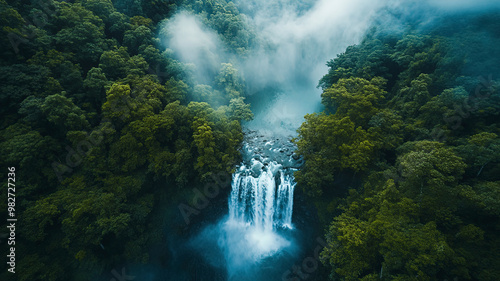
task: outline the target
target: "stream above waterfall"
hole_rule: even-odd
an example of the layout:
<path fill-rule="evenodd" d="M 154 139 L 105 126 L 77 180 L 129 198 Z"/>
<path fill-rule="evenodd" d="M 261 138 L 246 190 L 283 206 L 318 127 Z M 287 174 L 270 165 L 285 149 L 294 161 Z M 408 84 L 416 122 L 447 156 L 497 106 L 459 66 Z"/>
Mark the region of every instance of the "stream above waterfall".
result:
<path fill-rule="evenodd" d="M 291 137 L 273 137 L 254 131 L 246 131 L 243 145 L 241 149 L 243 160 L 232 175 L 231 191 L 228 200 L 228 214 L 217 223 L 207 227 L 193 240 L 195 245 L 217 244 L 210 251 L 203 254 L 208 263 L 226 269 L 227 280 L 250 280 L 258 275 L 259 280 L 264 280 L 269 273 L 263 273 L 281 260 L 292 258 L 296 252 L 295 234 L 293 219 L 293 208 L 295 183 L 293 173 L 303 164 L 303 159 L 294 153 L 295 146 L 291 141 Z"/>

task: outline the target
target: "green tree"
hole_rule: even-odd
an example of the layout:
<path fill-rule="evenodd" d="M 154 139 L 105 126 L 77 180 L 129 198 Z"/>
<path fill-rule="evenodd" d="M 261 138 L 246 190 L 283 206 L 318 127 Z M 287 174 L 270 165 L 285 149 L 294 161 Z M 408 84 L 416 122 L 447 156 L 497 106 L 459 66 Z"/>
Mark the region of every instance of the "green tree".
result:
<path fill-rule="evenodd" d="M 243 97 L 238 97 L 240 98 L 235 98 L 230 100 L 229 107 L 229 114 L 231 117 L 233 119 L 241 121 L 242 120 L 249 121 L 253 119 L 253 114 L 250 109 L 250 104 L 246 104 Z"/>
<path fill-rule="evenodd" d="M 234 98 L 237 98 L 244 95 L 244 82 L 237 69 L 230 63 L 222 63 L 221 68 L 218 74 L 215 79 L 216 84 L 220 90 L 224 92 L 227 101 Z"/>
<path fill-rule="evenodd" d="M 108 79 L 103 72 L 102 69 L 93 67 L 87 72 L 85 80 L 83 82 L 83 88 L 86 93 L 86 98 L 93 104 L 95 108 L 99 109 L 102 105 L 105 99 L 106 95 L 106 89 L 109 85 Z"/>
<path fill-rule="evenodd" d="M 403 87 L 393 99 L 393 101 L 397 102 L 397 108 L 400 108 L 403 113 L 408 116 L 411 117 L 415 116 L 420 108 L 430 99 L 430 94 L 428 88 L 432 81 L 428 74 L 420 74 L 417 78 L 411 81 L 411 86 L 409 87 L 407 86 Z"/>
<path fill-rule="evenodd" d="M 352 76 L 369 80 L 375 77 L 382 77 L 388 81 L 388 85 L 393 85 L 398 75 L 400 70 L 395 62 L 390 57 L 392 51 L 390 39 L 378 38 L 371 38 L 373 35 L 368 34 L 361 44 L 350 46 L 342 53 L 335 58 L 327 62 L 329 69 L 327 74 L 320 80 L 318 85 L 324 90 L 326 90 L 341 79 L 346 79 Z"/>
<path fill-rule="evenodd" d="M 62 94 L 58 94 L 47 96 L 41 106 L 41 109 L 44 114 L 49 122 L 55 124 L 61 131 L 66 132 L 72 130 L 79 130 L 88 129 L 90 125 L 86 119 L 85 112 L 73 103 L 71 99 L 65 97 L 65 92 L 60 93 Z"/>
<path fill-rule="evenodd" d="M 84 0 L 81 5 L 103 20 L 103 22 L 107 24 L 108 25 L 111 21 L 110 16 L 111 18 L 111 14 L 115 13 L 116 11 L 111 0 L 103 0 L 105 1 L 97 0 Z"/>
<path fill-rule="evenodd" d="M 80 63 L 85 66 L 89 66 L 96 63 L 104 50 L 108 49 L 107 43 L 104 39 L 104 24 L 102 20 L 91 12 L 78 3 L 72 4 L 65 2 L 58 3 L 58 12 L 55 16 L 53 25 L 58 28 L 57 32 L 54 37 L 57 46 L 62 50 L 66 52 L 74 52 L 75 56 Z"/>
<path fill-rule="evenodd" d="M 468 138 L 468 144 L 460 146 L 456 148 L 459 153 L 463 156 L 467 163 L 469 163 L 468 168 L 472 169 L 476 172 L 475 177 L 479 177 L 484 169 L 488 164 L 492 164 L 496 162 L 500 159 L 500 141 L 495 133 L 482 132 L 477 134 L 473 135 Z M 498 172 L 498 169 L 495 169 L 489 172 L 489 174 Z"/>
<path fill-rule="evenodd" d="M 441 233 L 434 222 L 422 224 L 418 219 L 418 204 L 412 200 L 403 196 L 393 180 L 389 180 L 372 196 L 352 201 L 343 213 L 333 221 L 326 236 L 328 245 L 321 254 L 321 259 L 333 267 L 333 274 L 345 280 L 434 280 L 453 263 L 460 263 L 460 259 L 454 257 L 454 252 L 446 241 L 446 236 Z"/>
<path fill-rule="evenodd" d="M 126 76 L 128 69 L 128 63 L 130 56 L 127 51 L 126 47 L 121 47 L 116 50 L 104 51 L 100 57 L 99 64 L 99 69 L 100 67 L 108 78 L 112 79 L 116 79 L 121 78 Z"/>
<path fill-rule="evenodd" d="M 333 112 L 340 117 L 348 116 L 356 125 L 366 126 L 370 118 L 377 113 L 384 98 L 385 92 L 383 88 L 385 81 L 381 78 L 374 78 L 370 81 L 360 78 L 350 78 L 346 79 L 341 79 L 335 84 L 323 92 L 322 97 L 322 102 L 328 111 Z"/>
<path fill-rule="evenodd" d="M 360 127 L 356 127 L 349 117 L 338 118 L 337 115 L 328 115 L 323 113 L 319 115 L 306 115 L 306 121 L 299 129 L 299 138 L 296 142 L 298 147 L 298 153 L 304 157 L 305 163 L 304 168 L 296 172 L 295 176 L 298 182 L 310 189 L 310 194 L 321 195 L 322 189 L 329 185 L 333 180 L 333 175 L 335 171 L 346 169 L 357 172 L 362 170 L 373 160 L 375 145 L 366 131 Z"/>
<path fill-rule="evenodd" d="M 150 45 L 152 37 L 152 31 L 147 27 L 143 25 L 138 25 L 135 29 L 129 30 L 124 33 L 123 41 L 123 45 L 129 49 L 131 54 L 136 54 L 141 46 L 145 46 Z"/>
<path fill-rule="evenodd" d="M 420 141 L 418 142 L 409 142 L 400 147 L 400 151 L 405 151 L 398 157 L 397 164 L 402 174 L 403 180 L 401 184 L 406 190 L 405 195 L 419 202 L 420 209 L 424 217 L 449 226 L 458 223 L 457 217 L 451 213 L 457 209 L 457 197 L 462 187 L 457 185 L 465 171 L 466 165 L 460 157 L 456 155 L 452 149 L 444 147 L 442 143 L 427 141 Z"/>
<path fill-rule="evenodd" d="M 0 51 L 2 59 L 6 61 L 8 60 L 14 63 L 13 59 L 17 56 L 15 54 L 19 52 L 19 48 L 23 48 L 28 41 L 26 33 L 23 29 L 26 24 L 26 22 L 18 11 L 7 3 L 5 0 L 0 0 L 0 28 L 2 36 L 0 36 Z M 5 65 L 2 62 L 1 66 Z"/>
<path fill-rule="evenodd" d="M 11 114 L 15 113 L 19 110 L 19 106 L 22 101 L 29 96 L 41 97 L 45 97 L 48 91 L 52 90 L 54 87 L 53 79 L 50 79 L 50 70 L 46 67 L 35 65 L 27 65 L 18 64 L 9 66 L 0 67 L 0 101 L 4 106 L 0 109 L 0 113 L 5 114 Z M 55 94 L 52 91 L 51 94 Z"/>
<path fill-rule="evenodd" d="M 108 15 L 107 14 L 109 23 L 108 31 L 112 36 L 112 38 L 115 38 L 118 42 L 122 42 L 124 34 L 126 31 L 132 28 L 132 26 L 129 21 L 129 19 L 126 15 L 119 12 L 113 12 Z"/>
<path fill-rule="evenodd" d="M 46 52 L 39 51 L 27 61 L 31 64 L 35 64 L 44 66 L 50 69 L 52 76 L 57 79 L 61 86 L 68 92 L 75 93 L 73 96 L 77 96 L 75 94 L 81 91 L 83 81 L 81 75 L 81 68 L 77 65 L 71 62 L 73 55 L 67 53 L 63 53 L 53 49 Z"/>
<path fill-rule="evenodd" d="M 402 131 L 404 124 L 402 117 L 393 110 L 387 109 L 383 109 L 371 118 L 368 124 L 369 125 L 368 132 L 373 138 L 376 143 L 378 148 L 389 149 L 394 149 L 398 147 L 403 141 L 403 133 Z"/>

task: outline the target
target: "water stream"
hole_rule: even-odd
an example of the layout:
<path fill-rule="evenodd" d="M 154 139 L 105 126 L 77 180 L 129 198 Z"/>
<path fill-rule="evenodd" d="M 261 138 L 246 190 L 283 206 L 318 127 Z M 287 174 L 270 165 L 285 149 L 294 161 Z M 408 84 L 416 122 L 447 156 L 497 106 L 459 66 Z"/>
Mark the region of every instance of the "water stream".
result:
<path fill-rule="evenodd" d="M 204 211 L 201 216 L 218 220 L 191 230 L 195 233 L 189 240 L 186 252 L 203 260 L 189 268 L 193 271 L 202 270 L 203 279 L 195 278 L 189 280 L 248 280 L 255 281 L 282 280 L 283 274 L 301 260 L 310 242 L 315 244 L 312 232 L 314 221 L 308 213 L 306 203 L 297 194 L 293 173 L 302 166 L 303 158 L 293 153 L 296 148 L 290 140 L 304 120 L 305 114 L 321 111 L 321 89 L 316 88 L 319 80 L 327 71 L 326 62 L 340 53 L 348 46 L 359 42 L 370 23 L 371 17 L 384 4 L 380 1 L 368 1 L 356 0 L 349 2 L 337 0 L 277 1 L 234 1 L 244 15 L 247 22 L 257 34 L 258 43 L 249 47 L 247 56 L 235 57 L 225 52 L 219 37 L 199 20 L 188 13 L 180 13 L 168 22 L 169 33 L 174 40 L 167 40 L 167 47 L 173 50 L 183 63 L 195 63 L 200 71 L 194 73 L 194 78 L 201 82 L 214 80 L 213 74 L 220 70 L 222 62 L 231 62 L 240 72 L 246 82 L 245 96 L 255 116 L 254 120 L 242 124 L 246 131 L 241 151 L 243 159 L 232 176 L 231 190 L 227 198 L 227 205 L 221 201 L 217 207 L 218 212 Z M 198 264 L 208 267 L 201 269 Z M 192 271 L 185 274 L 192 276 Z M 214 273 L 208 277 L 207 272 Z"/>
<path fill-rule="evenodd" d="M 247 131 L 242 151 L 243 161 L 238 167 L 232 178 L 231 191 L 228 201 L 229 215 L 221 221 L 218 244 L 224 254 L 229 280 L 241 280 L 243 274 L 248 275 L 249 268 L 255 265 L 263 266 L 269 260 L 274 260 L 284 253 L 290 253 L 295 249 L 293 231 L 293 206 L 295 182 L 292 174 L 302 163 L 302 159 L 293 153 L 295 148 L 290 139 L 285 137 L 271 138 L 255 131 Z"/>

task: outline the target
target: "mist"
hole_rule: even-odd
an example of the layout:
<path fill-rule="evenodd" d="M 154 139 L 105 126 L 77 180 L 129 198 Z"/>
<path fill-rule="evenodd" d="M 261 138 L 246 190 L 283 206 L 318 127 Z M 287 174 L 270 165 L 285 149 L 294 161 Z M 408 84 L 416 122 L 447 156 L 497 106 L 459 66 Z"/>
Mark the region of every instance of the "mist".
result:
<path fill-rule="evenodd" d="M 171 49 L 176 59 L 184 63 L 193 65 L 193 80 L 200 84 L 215 85 L 214 80 L 222 64 L 230 62 L 239 70 L 246 83 L 245 96 L 254 114 L 253 120 L 242 125 L 249 131 L 258 131 L 259 136 L 294 137 L 306 114 L 321 111 L 321 90 L 317 88 L 318 82 L 327 71 L 326 63 L 350 45 L 358 43 L 371 25 L 372 19 L 387 1 L 354 0 L 348 3 L 338 0 L 300 1 L 278 1 L 236 1 L 236 5 L 245 15 L 246 22 L 256 35 L 255 44 L 243 55 L 225 50 L 223 40 L 215 31 L 204 25 L 200 17 L 189 12 L 182 11 L 166 22 L 161 34 L 167 48 Z M 188 244 L 190 248 L 201 256 L 213 268 L 225 270 L 228 280 L 275 280 L 291 266 L 302 244 L 297 240 L 298 230 L 277 225 L 271 222 L 280 216 L 272 216 L 274 205 L 265 201 L 244 204 L 252 205 L 245 214 L 255 214 L 257 209 L 265 206 L 269 212 L 269 227 L 263 227 L 251 217 L 239 221 L 233 216 L 223 217 L 216 223 L 203 228 L 191 238 Z M 276 173 L 289 173 L 292 180 L 293 171 L 276 162 L 276 171 L 262 174 L 253 180 L 252 186 L 248 183 L 240 188 L 261 189 L 257 194 L 266 190 L 274 201 L 274 189 L 285 182 Z M 263 160 L 254 160 L 263 170 L 274 165 Z M 264 138 L 254 143 L 267 143 Z M 246 175 L 248 182 L 252 182 L 252 176 Z M 258 159 L 267 159 L 264 154 Z M 238 186 L 233 182 L 233 190 Z M 254 157 L 253 151 L 249 157 Z"/>
<path fill-rule="evenodd" d="M 462 14 L 480 11 L 489 11 L 500 8 L 500 2 L 489 0 L 462 0 L 418 1 L 384 0 L 375 1 L 361 0 L 346 1 L 336 0 L 307 0 L 297 1 L 273 0 L 269 1 L 255 0 L 249 1 L 237 0 L 235 3 L 256 35 L 256 43 L 243 57 L 227 51 L 220 35 L 203 24 L 197 16 L 185 11 L 178 13 L 165 24 L 162 39 L 180 61 L 193 67 L 194 79 L 199 84 L 211 84 L 221 67 L 221 63 L 230 62 L 236 66 L 246 81 L 246 96 L 256 117 L 245 125 L 246 128 L 271 135 L 295 136 L 297 129 L 304 120 L 303 115 L 323 110 L 320 103 L 321 90 L 317 88 L 318 82 L 327 71 L 326 62 L 344 51 L 346 47 L 359 43 L 370 28 L 375 25 L 383 32 L 403 33 L 409 22 L 416 25 L 413 30 L 424 29 L 434 26 L 444 15 Z"/>
<path fill-rule="evenodd" d="M 254 120 L 242 124 L 248 131 L 257 131 L 262 138 L 259 143 L 268 143 L 268 136 L 284 137 L 297 136 L 297 130 L 304 120 L 304 115 L 322 111 L 321 98 L 322 90 L 317 87 L 319 80 L 329 71 L 325 63 L 334 58 L 351 45 L 358 44 L 372 27 L 376 26 L 379 32 L 402 35 L 411 23 L 412 32 L 427 31 L 440 24 L 440 17 L 447 15 L 457 16 L 474 11 L 485 11 L 500 8 L 498 1 L 450 1 L 354 0 L 349 2 L 338 0 L 320 0 L 290 1 L 278 0 L 266 1 L 254 0 L 250 1 L 236 0 L 236 4 L 257 37 L 251 48 L 244 55 L 229 51 L 218 33 L 204 25 L 197 15 L 183 11 L 168 20 L 164 27 L 163 37 L 166 47 L 172 50 L 177 59 L 186 64 L 193 64 L 193 78 L 197 83 L 212 85 L 222 63 L 230 62 L 238 69 L 246 83 L 245 96 L 254 114 Z M 253 233 L 247 225 L 236 225 L 224 216 L 216 223 L 200 230 L 189 242 L 189 247 L 202 256 L 212 267 L 225 270 L 229 280 L 243 280 L 241 276 L 253 280 L 273 280 L 258 276 L 262 265 L 281 264 L 286 262 L 273 260 L 274 254 L 282 252 L 293 263 L 293 256 L 300 251 L 301 241 L 294 235 L 294 231 L 281 232 L 277 231 Z"/>
<path fill-rule="evenodd" d="M 246 124 L 247 128 L 275 135 L 293 135 L 302 122 L 305 114 L 321 110 L 320 97 L 321 91 L 316 88 L 319 80 L 327 71 L 326 62 L 341 52 L 348 46 L 359 42 L 370 25 L 373 17 L 388 1 L 375 1 L 357 0 L 348 2 L 337 0 L 299 1 L 292 4 L 287 1 L 237 1 L 236 5 L 246 14 L 247 21 L 257 35 L 257 45 L 248 52 L 247 56 L 237 56 L 224 52 L 223 44 L 216 32 L 205 26 L 196 16 L 184 11 L 177 14 L 165 24 L 162 38 L 180 61 L 187 64 L 194 64 L 194 75 L 197 82 L 203 84 L 211 84 L 222 62 L 231 62 L 239 69 L 246 80 L 246 90 L 247 102 L 251 103 L 255 115 L 254 120 Z"/>
<path fill-rule="evenodd" d="M 193 15 L 186 12 L 180 12 L 166 22 L 163 26 L 161 36 L 166 46 L 174 51 L 175 57 L 180 61 L 191 66 L 193 71 L 195 82 L 201 84 L 210 84 L 220 68 L 220 64 L 225 61 L 226 54 L 223 51 L 223 45 L 215 31 L 205 26 L 201 23 L 200 19 Z"/>
<path fill-rule="evenodd" d="M 500 2 L 495 0 L 444 0 L 434 1 L 428 0 L 424 2 L 429 5 L 443 10 L 455 12 L 458 11 L 475 11 L 489 9 L 487 10 L 500 9 Z"/>
<path fill-rule="evenodd" d="M 340 53 L 348 46 L 359 42 L 370 25 L 371 19 L 384 4 L 380 1 L 335 1 L 322 0 L 314 2 L 312 1 L 300 2 L 294 5 L 287 5 L 283 1 L 253 2 L 253 7 L 261 8 L 254 12 L 250 20 L 251 24 L 256 27 L 262 43 L 253 51 L 251 56 L 242 62 L 242 67 L 248 86 L 248 94 L 256 118 L 248 124 L 248 128 L 274 134 L 295 135 L 295 131 L 303 121 L 303 116 L 308 113 L 316 112 L 321 110 L 320 97 L 321 91 L 316 88 L 318 81 L 327 71 L 326 62 Z"/>

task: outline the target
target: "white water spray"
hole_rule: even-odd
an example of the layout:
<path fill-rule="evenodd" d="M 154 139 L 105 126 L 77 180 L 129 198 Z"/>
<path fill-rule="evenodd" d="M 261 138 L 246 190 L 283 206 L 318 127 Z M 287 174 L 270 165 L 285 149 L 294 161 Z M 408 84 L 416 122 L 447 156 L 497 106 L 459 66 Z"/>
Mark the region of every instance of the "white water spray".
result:
<path fill-rule="evenodd" d="M 287 175 L 280 164 L 274 161 L 266 167 L 258 160 L 252 159 L 252 166 L 247 168 L 244 164 L 233 176 L 232 189 L 229 205 L 229 220 L 250 226 L 260 231 L 268 232 L 281 227 L 292 228 L 291 224 L 293 203 L 293 192 L 295 185 L 291 175 Z M 255 170 L 263 170 L 255 176 Z M 278 182 L 278 188 L 276 188 L 276 182 Z M 279 181 L 277 178 L 279 173 Z"/>
<path fill-rule="evenodd" d="M 301 166 L 302 159 L 293 153 L 295 146 L 289 141 L 289 136 L 295 136 L 305 114 L 320 111 L 320 90 L 316 88 L 318 81 L 327 71 L 325 63 L 350 45 L 359 42 L 369 25 L 372 16 L 383 6 L 384 1 L 354 0 L 350 2 L 338 0 L 301 0 L 299 5 L 294 4 L 298 1 L 280 0 L 255 0 L 243 1 L 237 0 L 236 3 L 246 15 L 247 22 L 254 28 L 258 35 L 257 42 L 245 57 L 234 57 L 216 46 L 224 46 L 211 31 L 192 15 L 182 13 L 171 19 L 166 26 L 165 41 L 182 62 L 195 63 L 198 70 L 195 75 L 199 81 L 210 81 L 211 74 L 220 67 L 220 62 L 232 62 L 244 75 L 247 84 L 246 101 L 251 103 L 255 116 L 254 120 L 243 124 L 244 128 L 254 131 L 246 134 L 242 151 L 243 161 L 233 176 L 232 189 L 228 204 L 228 215 L 215 224 L 205 228 L 194 240 L 193 244 L 213 267 L 227 270 L 227 280 L 251 281 L 277 280 L 281 275 L 279 267 L 297 253 L 298 246 L 295 240 L 301 224 L 294 230 L 293 204 L 295 183 L 292 173 Z M 215 245 L 217 250 L 206 250 Z M 204 60 L 203 55 L 210 59 Z"/>
<path fill-rule="evenodd" d="M 300 164 L 301 159 L 293 153 L 294 148 L 290 141 L 285 139 L 277 139 L 269 140 L 263 135 L 258 135 L 254 132 L 248 132 L 243 150 L 244 161 L 233 175 L 231 192 L 228 205 L 229 209 L 228 217 L 222 225 L 221 237 L 219 241 L 219 246 L 224 249 L 229 277 L 234 276 L 241 276 L 242 271 L 252 264 L 259 264 L 267 258 L 272 257 L 289 248 L 293 244 L 289 235 L 293 227 L 292 219 L 293 209 L 293 197 L 295 185 L 293 178 L 293 173 Z"/>

